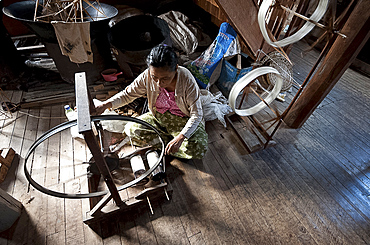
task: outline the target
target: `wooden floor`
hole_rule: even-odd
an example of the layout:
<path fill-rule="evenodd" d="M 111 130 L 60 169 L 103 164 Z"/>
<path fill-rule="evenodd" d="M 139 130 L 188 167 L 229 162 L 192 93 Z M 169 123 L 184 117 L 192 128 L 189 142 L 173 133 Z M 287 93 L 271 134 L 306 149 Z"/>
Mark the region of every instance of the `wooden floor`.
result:
<path fill-rule="evenodd" d="M 172 186 L 173 192 L 170 202 L 165 199 L 152 202 L 154 215 L 150 214 L 149 207 L 136 212 L 126 213 L 97 224 L 92 228 L 82 223 L 82 210 L 86 208 L 86 202 L 81 200 L 64 199 L 47 196 L 29 186 L 23 171 L 24 158 L 30 146 L 39 136 L 52 127 L 64 121 L 63 114 L 63 105 L 49 106 L 36 109 L 21 110 L 30 114 L 53 119 L 40 119 L 17 112 L 14 116 L 17 120 L 1 120 L 0 148 L 11 147 L 19 154 L 19 163 L 14 162 L 6 179 L 0 187 L 24 204 L 24 211 L 11 231 L 0 236 L 0 244 L 178 244 L 370 244 L 370 79 L 349 69 L 301 129 L 280 128 L 274 138 L 276 145 L 249 155 L 232 129 L 224 127 L 216 121 L 206 123 L 209 136 L 209 149 L 204 159 L 183 162 L 175 159 L 167 167 L 168 179 Z M 88 157 L 84 145 L 62 135 L 56 140 L 50 140 L 33 155 L 34 175 L 38 181 L 61 191 L 79 191 L 78 183 L 72 182 L 58 187 L 66 175 L 57 171 L 73 172 L 73 166 L 60 167 L 67 158 L 84 160 Z M 301 43 L 295 46 L 290 56 L 294 64 L 294 76 L 297 81 L 302 81 L 314 62 L 316 53 L 312 52 L 300 59 L 300 52 L 305 45 Z M 23 93 L 18 91 L 6 91 L 13 101 L 19 101 Z M 57 178 L 48 177 L 45 171 L 55 171 Z M 275 101 L 275 105 L 281 109 L 288 105 L 284 103 Z M 262 120 L 270 112 L 266 111 L 257 115 Z M 288 94 L 287 101 L 294 95 Z"/>

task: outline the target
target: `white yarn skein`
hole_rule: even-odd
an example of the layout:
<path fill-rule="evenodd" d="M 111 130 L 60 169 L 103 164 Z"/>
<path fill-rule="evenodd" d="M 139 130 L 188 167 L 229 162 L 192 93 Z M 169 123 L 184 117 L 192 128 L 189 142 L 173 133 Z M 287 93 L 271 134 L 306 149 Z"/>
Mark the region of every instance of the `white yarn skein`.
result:
<path fill-rule="evenodd" d="M 230 92 L 229 97 L 229 102 L 230 106 L 235 112 L 237 114 L 241 116 L 249 116 L 254 114 L 261 110 L 267 106 L 265 103 L 270 104 L 277 97 L 281 90 L 283 84 L 283 80 L 279 72 L 275 68 L 266 66 L 267 67 L 260 67 L 253 70 L 248 73 L 235 83 Z M 257 78 L 262 75 L 269 74 L 267 73 L 272 73 L 277 75 L 276 82 L 272 90 L 266 98 L 262 101 L 248 109 L 235 109 L 236 100 L 239 94 L 243 89 Z"/>
<path fill-rule="evenodd" d="M 261 32 L 266 42 L 270 45 L 274 47 L 283 47 L 296 42 L 303 38 L 306 35 L 315 27 L 315 23 L 307 22 L 297 32 L 292 35 L 280 40 L 275 42 L 271 41 L 266 28 L 265 18 L 270 6 L 272 5 L 273 0 L 264 0 L 261 5 L 258 14 L 258 21 Z M 326 11 L 328 4 L 328 0 L 320 0 L 317 7 L 313 13 L 310 18 L 313 21 L 318 22 L 322 18 Z"/>
<path fill-rule="evenodd" d="M 132 170 L 134 174 L 141 170 L 141 171 L 145 171 L 145 167 L 142 157 L 139 155 L 135 155 L 137 156 L 133 156 L 130 160 Z M 136 175 L 135 176 L 136 178 Z"/>
<path fill-rule="evenodd" d="M 156 153 L 158 152 L 153 151 L 151 152 L 150 152 L 146 155 L 149 167 L 151 168 L 158 162 L 159 158 L 158 154 Z"/>

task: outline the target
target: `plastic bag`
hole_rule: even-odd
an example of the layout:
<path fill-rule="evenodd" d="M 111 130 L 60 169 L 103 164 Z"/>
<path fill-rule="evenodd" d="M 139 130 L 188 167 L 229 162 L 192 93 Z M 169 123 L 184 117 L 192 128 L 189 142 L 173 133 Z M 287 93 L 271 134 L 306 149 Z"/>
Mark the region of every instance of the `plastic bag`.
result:
<path fill-rule="evenodd" d="M 237 39 L 237 34 L 235 31 L 228 23 L 225 22 L 221 24 L 218 35 L 211 45 L 195 60 L 188 66 L 188 68 L 196 79 L 199 86 L 204 89 L 209 87 L 211 85 L 216 81 L 218 77 L 214 78 L 210 78 L 223 57 L 232 55 L 240 52 L 240 46 Z"/>
<path fill-rule="evenodd" d="M 249 58 L 246 54 L 239 54 L 231 56 L 224 57 L 222 63 L 221 73 L 218 80 L 215 84 L 227 99 L 229 97 L 229 93 L 236 82 L 246 74 L 252 70 L 252 64 L 253 60 Z"/>
<path fill-rule="evenodd" d="M 190 29 L 191 26 L 187 25 L 189 21 L 188 17 L 179 12 L 175 11 L 171 11 L 167 13 L 161 15 L 158 17 L 164 20 L 169 24 L 171 40 L 173 41 L 173 45 L 178 49 L 183 50 L 186 54 L 190 54 L 194 52 L 197 48 L 198 44 L 197 38 L 194 30 Z"/>
<path fill-rule="evenodd" d="M 207 90 L 203 89 L 201 89 L 201 94 L 200 99 L 202 104 L 204 120 L 207 121 L 211 121 L 217 119 L 222 123 L 225 128 L 226 128 L 226 122 L 224 116 L 232 112 L 231 108 L 228 104 L 228 100 L 222 95 L 221 91 L 216 92 L 218 93 L 213 94 Z"/>

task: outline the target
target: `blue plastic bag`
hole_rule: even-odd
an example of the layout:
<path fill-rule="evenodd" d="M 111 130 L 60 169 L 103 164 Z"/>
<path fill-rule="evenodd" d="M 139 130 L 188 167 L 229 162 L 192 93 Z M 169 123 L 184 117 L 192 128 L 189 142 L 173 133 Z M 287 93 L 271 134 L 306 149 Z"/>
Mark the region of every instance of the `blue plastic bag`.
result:
<path fill-rule="evenodd" d="M 232 55 L 238 53 L 240 48 L 237 42 L 237 34 L 235 31 L 228 23 L 225 22 L 221 24 L 218 35 L 211 45 L 195 60 L 188 66 L 188 68 L 196 79 L 199 86 L 204 89 L 209 87 L 212 74 L 224 56 L 225 55 Z"/>
<path fill-rule="evenodd" d="M 222 63 L 221 73 L 217 82 L 216 81 L 216 85 L 225 97 L 228 98 L 232 87 L 233 87 L 236 82 L 246 74 L 252 70 L 252 66 L 251 64 L 253 61 L 246 54 L 237 54 L 239 55 L 231 56 L 223 58 Z M 239 70 L 236 66 L 237 58 L 240 55 L 241 67 Z"/>

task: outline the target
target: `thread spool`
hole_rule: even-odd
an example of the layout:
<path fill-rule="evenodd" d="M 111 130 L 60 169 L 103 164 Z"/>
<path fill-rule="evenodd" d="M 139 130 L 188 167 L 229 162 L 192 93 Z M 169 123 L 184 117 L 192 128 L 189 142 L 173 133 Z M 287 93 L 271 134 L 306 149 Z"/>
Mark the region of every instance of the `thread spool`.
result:
<path fill-rule="evenodd" d="M 146 172 L 144 163 L 142 158 L 141 155 L 135 155 L 131 157 L 130 160 L 132 170 L 136 180 L 137 177 L 138 178 Z M 142 179 L 144 180 L 140 182 L 140 184 L 144 184 L 148 182 L 148 181 L 147 177 L 146 179 Z"/>
<path fill-rule="evenodd" d="M 150 169 L 151 168 L 158 162 L 159 158 L 159 156 L 157 152 L 155 151 L 148 151 L 146 154 L 146 158 Z M 162 164 L 159 164 L 157 168 L 152 172 L 152 180 L 157 181 L 161 180 L 161 179 L 165 178 L 165 174 L 163 170 Z"/>

